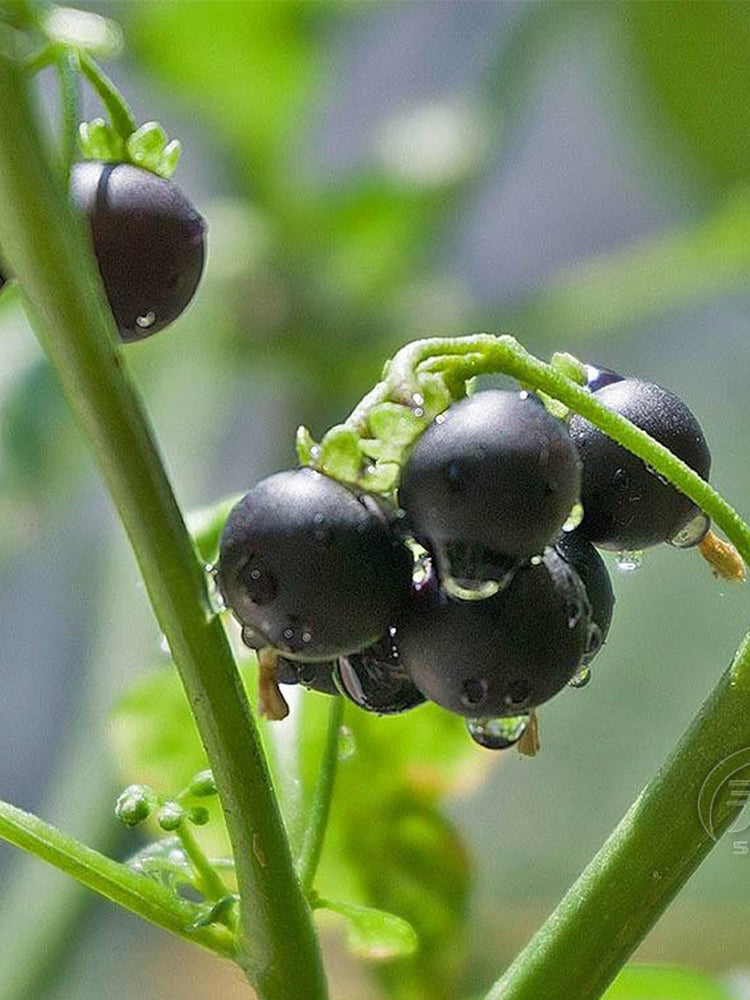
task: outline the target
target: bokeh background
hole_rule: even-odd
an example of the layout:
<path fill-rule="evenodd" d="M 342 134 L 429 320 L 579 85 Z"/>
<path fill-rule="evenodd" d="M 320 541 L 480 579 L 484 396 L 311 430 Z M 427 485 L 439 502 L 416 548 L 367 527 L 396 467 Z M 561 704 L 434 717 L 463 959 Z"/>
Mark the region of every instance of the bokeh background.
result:
<path fill-rule="evenodd" d="M 560 350 L 665 384 L 693 407 L 713 448 L 713 483 L 747 515 L 750 508 L 750 6 L 743 3 L 317 2 L 138 1 L 87 5 L 123 25 L 123 56 L 108 67 L 142 121 L 157 117 L 185 148 L 176 178 L 209 222 L 209 258 L 197 300 L 173 328 L 125 352 L 144 397 L 180 501 L 186 510 L 202 507 L 294 462 L 294 428 L 306 422 L 318 437 L 365 393 L 394 349 L 419 336 L 510 330 L 536 355 Z M 370 720 L 353 754 L 359 780 L 371 774 L 369 823 L 339 818 L 323 867 L 357 898 L 422 915 L 433 953 L 432 976 L 415 966 L 369 967 L 348 955 L 337 924 L 323 930 L 335 999 L 472 997 L 494 979 L 547 915 L 665 756 L 727 664 L 746 624 L 747 590 L 717 583 L 695 553 L 663 548 L 648 552 L 638 572 L 614 573 L 616 621 L 588 688 L 564 692 L 541 713 L 543 752 L 533 761 L 462 746 L 446 723 L 444 780 L 409 770 L 409 720 Z M 141 845 L 136 835 L 118 829 L 111 809 L 118 788 L 132 780 L 109 711 L 145 672 L 168 669 L 132 555 L 13 290 L 0 296 L 0 795 L 123 857 Z M 250 996 L 238 972 L 95 900 L 44 866 L 0 845 L 0 1000 L 176 1000 Z M 677 962 L 720 975 L 736 1000 L 750 996 L 750 857 L 740 855 L 725 839 L 640 948 L 639 960 Z M 405 795 L 407 814 L 427 817 L 397 862 L 393 811 Z M 379 787 L 393 766 L 382 747 L 396 744 L 401 754 L 398 783 Z M 55 80 L 41 78 L 40 105 L 54 118 Z M 439 745 L 443 725 L 431 715 L 427 724 Z M 101 110 L 87 94 L 87 118 Z"/>

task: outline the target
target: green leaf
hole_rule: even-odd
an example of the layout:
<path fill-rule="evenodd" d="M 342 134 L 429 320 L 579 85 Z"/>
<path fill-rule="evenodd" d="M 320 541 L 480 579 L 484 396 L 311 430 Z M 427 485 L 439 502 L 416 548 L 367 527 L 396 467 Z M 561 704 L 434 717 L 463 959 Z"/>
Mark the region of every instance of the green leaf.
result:
<path fill-rule="evenodd" d="M 418 940 L 414 928 L 405 920 L 382 910 L 345 903 L 319 899 L 314 904 L 315 909 L 323 909 L 337 913 L 346 918 L 348 926 L 347 943 L 352 952 L 366 959 L 382 961 L 411 955 L 417 950 Z"/>
<path fill-rule="evenodd" d="M 692 971 L 674 966 L 631 965 L 624 968 L 604 995 L 602 1000 L 731 1000 L 730 994 L 714 981 L 703 975 Z"/>

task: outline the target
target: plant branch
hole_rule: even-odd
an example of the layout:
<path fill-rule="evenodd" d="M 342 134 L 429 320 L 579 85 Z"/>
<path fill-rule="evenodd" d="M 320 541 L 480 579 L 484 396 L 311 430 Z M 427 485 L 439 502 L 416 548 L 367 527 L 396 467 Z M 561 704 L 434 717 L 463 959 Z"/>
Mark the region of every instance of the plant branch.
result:
<path fill-rule="evenodd" d="M 196 905 L 181 899 L 165 887 L 86 846 L 35 816 L 0 801 L 0 837 L 56 867 L 99 894 L 151 922 L 225 957 L 234 956 L 233 938 L 224 929 L 214 926 L 194 928 Z"/>
<path fill-rule="evenodd" d="M 322 850 L 330 810 L 339 754 L 340 731 L 343 714 L 343 696 L 337 696 L 330 699 L 326 737 L 312 809 L 302 845 L 298 867 L 301 884 L 306 894 L 311 892 Z"/>
<path fill-rule="evenodd" d="M 137 129 L 137 123 L 131 110 L 115 85 L 108 76 L 86 52 L 79 52 L 81 71 L 98 95 L 108 114 L 111 123 L 116 132 L 125 140 Z"/>
<path fill-rule="evenodd" d="M 666 763 L 640 796 L 551 916 L 488 994 L 486 1000 L 592 1000 L 598 999 L 643 938 L 716 843 L 700 822 L 698 805 L 705 780 L 716 765 L 741 750 L 744 762 L 750 762 L 750 632 L 729 668 Z M 712 814 L 714 837 L 720 836 L 744 807 L 744 799 L 732 793 L 728 780 L 714 803 Z M 732 772 L 732 777 L 746 781 L 750 775 L 749 764 Z"/>
<path fill-rule="evenodd" d="M 67 184 L 72 166 L 75 161 L 78 148 L 78 125 L 80 116 L 79 111 L 78 54 L 69 47 L 59 46 L 55 57 L 59 76 L 62 111 L 62 155 L 63 175 Z"/>
<path fill-rule="evenodd" d="M 237 958 L 263 1000 L 322 1000 L 327 995 L 319 950 L 308 907 L 294 872 L 291 855 L 255 724 L 221 622 L 211 609 L 203 573 L 167 479 L 139 399 L 125 371 L 112 322 L 81 220 L 69 203 L 58 177 L 49 170 L 19 65 L 4 54 L 4 39 L 0 36 L 0 204 L 0 244 L 25 294 L 34 328 L 58 376 L 79 425 L 89 441 L 132 544 L 159 623 L 169 642 L 216 779 L 233 849 L 241 901 L 241 927 Z"/>

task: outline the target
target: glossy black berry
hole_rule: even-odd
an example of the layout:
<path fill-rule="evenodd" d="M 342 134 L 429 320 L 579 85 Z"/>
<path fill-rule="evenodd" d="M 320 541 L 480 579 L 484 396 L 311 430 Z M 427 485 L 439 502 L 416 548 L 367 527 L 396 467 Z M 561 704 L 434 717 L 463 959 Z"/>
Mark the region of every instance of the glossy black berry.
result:
<path fill-rule="evenodd" d="M 580 492 L 580 461 L 565 424 L 549 414 L 537 398 L 526 393 L 492 390 L 481 392 L 454 405 L 434 421 L 416 442 L 405 466 L 399 490 L 399 501 L 416 535 L 439 547 L 456 543 L 480 547 L 518 560 L 541 552 L 560 530 Z"/>
<path fill-rule="evenodd" d="M 231 511 L 222 535 L 217 580 L 226 603 L 242 624 L 258 635 L 260 642 L 298 660 L 324 660 L 364 649 L 384 633 L 409 596 L 414 559 L 382 509 L 367 495 L 355 493 L 336 481 L 307 467 L 274 475 L 257 484 Z"/>
<path fill-rule="evenodd" d="M 334 661 L 309 662 L 289 660 L 283 657 L 278 657 L 276 667 L 276 678 L 279 684 L 288 685 L 298 685 L 328 695 L 338 695 L 339 691 L 334 680 L 333 671 L 335 665 Z"/>
<path fill-rule="evenodd" d="M 432 584 L 415 591 L 408 609 L 398 627 L 398 641 L 401 660 L 421 693 L 445 708 L 469 718 L 480 719 L 519 715 L 548 700 L 569 681 L 583 662 L 590 624 L 590 609 L 585 590 L 576 573 L 554 549 L 548 548 L 542 557 L 519 567 L 508 585 L 493 596 L 480 600 L 460 600 Z"/>
<path fill-rule="evenodd" d="M 581 499 L 584 509 L 584 517 L 579 529 L 582 534 L 597 545 L 614 550 L 639 550 L 671 539 L 700 511 L 687 497 L 662 479 L 642 461 L 577 414 L 571 420 L 570 431 L 583 461 Z M 598 390 L 596 396 L 602 403 L 630 420 L 668 448 L 705 479 L 709 476 L 710 453 L 698 421 L 686 405 L 670 391 L 652 383 L 634 379 L 625 379 Z"/>
<path fill-rule="evenodd" d="M 614 609 L 615 597 L 608 571 L 602 557 L 593 546 L 579 531 L 563 532 L 554 545 L 556 550 L 575 571 L 584 585 L 591 608 L 591 618 L 592 626 L 584 659 L 588 663 L 595 657 L 606 640 L 611 624 Z"/>
<path fill-rule="evenodd" d="M 606 386 L 623 380 L 624 376 L 608 368 L 587 364 L 585 367 L 587 380 L 586 387 L 592 392 L 596 392 Z"/>
<path fill-rule="evenodd" d="M 362 709 L 379 714 L 394 714 L 403 712 L 425 702 L 425 698 L 412 682 L 401 663 L 395 635 L 389 630 L 379 642 L 361 652 L 340 657 L 335 670 L 336 683 L 343 694 Z"/>
<path fill-rule="evenodd" d="M 90 223 L 94 251 L 109 303 L 123 341 L 138 340 L 164 328 L 181 314 L 193 297 L 203 269 L 205 222 L 175 184 L 148 171 L 129 164 L 116 164 L 87 161 L 75 165 L 71 173 L 71 195 Z"/>

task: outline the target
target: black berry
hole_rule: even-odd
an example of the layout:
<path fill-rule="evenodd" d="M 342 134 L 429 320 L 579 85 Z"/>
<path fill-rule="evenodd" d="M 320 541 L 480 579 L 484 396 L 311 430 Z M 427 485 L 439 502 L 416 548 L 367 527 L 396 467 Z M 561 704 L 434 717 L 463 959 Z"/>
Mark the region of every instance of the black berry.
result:
<path fill-rule="evenodd" d="M 579 531 L 596 545 L 615 550 L 639 550 L 671 539 L 700 511 L 687 497 L 662 479 L 642 461 L 577 414 L 571 420 L 570 431 L 583 461 L 581 500 L 585 512 Z M 599 389 L 596 394 L 602 403 L 630 420 L 668 448 L 705 479 L 709 476 L 710 453 L 699 423 L 686 405 L 670 391 L 652 383 L 634 379 L 625 379 Z"/>
<path fill-rule="evenodd" d="M 398 644 L 402 662 L 422 694 L 444 707 L 466 717 L 484 719 L 521 714 L 553 697 L 572 677 L 583 662 L 590 624 L 590 607 L 582 582 L 556 550 L 548 548 L 543 556 L 519 567 L 508 585 L 493 596 L 480 600 L 460 600 L 433 584 L 415 590 L 408 609 L 398 627 Z"/>
<path fill-rule="evenodd" d="M 123 341 L 139 340 L 163 328 L 181 315 L 193 296 L 203 270 L 205 222 L 174 183 L 133 165 L 87 161 L 75 165 L 71 173 L 71 195 L 90 223 L 94 251 L 109 303 Z"/>
<path fill-rule="evenodd" d="M 549 414 L 537 398 L 526 393 L 494 390 L 481 392 L 454 405 L 432 423 L 415 444 L 404 468 L 398 498 L 416 535 L 439 548 L 458 544 L 464 549 L 472 545 L 516 560 L 540 553 L 560 529 L 578 497 L 580 485 L 580 462 L 565 425 Z"/>
<path fill-rule="evenodd" d="M 390 629 L 379 642 L 359 653 L 354 653 L 339 658 L 335 674 L 338 687 L 350 700 L 363 709 L 380 714 L 396 714 L 412 708 L 424 702 L 425 698 L 412 682 L 401 662 L 397 647 L 397 640 Z"/>
<path fill-rule="evenodd" d="M 335 665 L 333 661 L 312 662 L 296 661 L 290 660 L 283 657 L 277 657 L 276 678 L 279 684 L 290 685 L 300 685 L 308 689 L 317 691 L 324 694 L 333 695 L 339 694 L 333 675 L 333 670 Z"/>
<path fill-rule="evenodd" d="M 587 364 L 585 367 L 587 379 L 586 386 L 591 392 L 596 392 L 607 385 L 622 381 L 625 377 L 608 368 Z"/>
<path fill-rule="evenodd" d="M 217 581 L 227 605 L 246 628 L 256 633 L 260 642 L 302 661 L 324 660 L 360 650 L 375 642 L 386 630 L 409 596 L 414 558 L 396 533 L 388 517 L 372 498 L 354 492 L 334 480 L 308 468 L 275 474 L 256 485 L 231 511 L 222 534 Z"/>
<path fill-rule="evenodd" d="M 584 585 L 591 608 L 591 621 L 592 625 L 583 662 L 589 663 L 597 654 L 606 640 L 611 624 L 614 609 L 615 597 L 608 571 L 604 562 L 594 546 L 583 537 L 579 531 L 563 532 L 554 545 L 556 550 L 575 571 Z"/>

